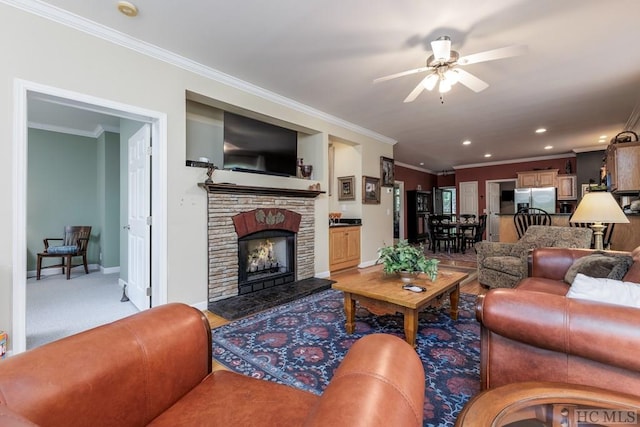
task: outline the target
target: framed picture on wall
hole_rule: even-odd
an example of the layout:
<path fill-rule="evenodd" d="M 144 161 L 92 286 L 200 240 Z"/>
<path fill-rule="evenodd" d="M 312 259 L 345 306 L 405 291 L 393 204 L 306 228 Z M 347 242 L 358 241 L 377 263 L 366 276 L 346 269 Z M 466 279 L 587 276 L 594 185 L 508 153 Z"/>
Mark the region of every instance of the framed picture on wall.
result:
<path fill-rule="evenodd" d="M 381 182 L 382 187 L 394 187 L 394 160 L 383 156 L 380 156 L 380 173 L 382 184 Z"/>
<path fill-rule="evenodd" d="M 351 200 L 355 200 L 355 176 L 346 176 L 344 177 L 338 177 L 338 200 L 340 201 Z"/>
<path fill-rule="evenodd" d="M 375 177 L 363 176 L 363 204 L 380 204 L 380 179 Z"/>

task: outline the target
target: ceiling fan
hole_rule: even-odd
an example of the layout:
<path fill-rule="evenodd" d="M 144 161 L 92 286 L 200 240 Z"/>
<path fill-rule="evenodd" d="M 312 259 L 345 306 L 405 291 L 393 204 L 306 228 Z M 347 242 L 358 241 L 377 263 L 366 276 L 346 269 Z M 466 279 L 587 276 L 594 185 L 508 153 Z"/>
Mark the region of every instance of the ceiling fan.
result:
<path fill-rule="evenodd" d="M 381 82 L 413 74 L 429 71 L 428 75 L 411 91 L 404 101 L 406 103 L 414 101 L 425 88 L 431 92 L 439 82 L 438 90 L 441 94 L 450 91 L 452 86 L 459 82 L 477 93 L 489 87 L 487 83 L 459 67 L 462 66 L 521 55 L 527 52 L 526 46 L 517 45 L 500 48 L 461 57 L 457 51 L 451 49 L 451 41 L 449 36 L 442 36 L 431 43 L 433 53 L 427 58 L 426 66 L 374 79 L 374 83 Z"/>

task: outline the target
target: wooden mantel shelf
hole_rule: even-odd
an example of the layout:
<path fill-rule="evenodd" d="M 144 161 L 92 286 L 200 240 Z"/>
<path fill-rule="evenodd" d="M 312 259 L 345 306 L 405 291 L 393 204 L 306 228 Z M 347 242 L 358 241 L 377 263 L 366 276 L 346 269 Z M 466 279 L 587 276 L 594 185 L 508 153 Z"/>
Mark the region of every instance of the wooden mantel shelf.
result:
<path fill-rule="evenodd" d="M 324 191 L 314 190 L 291 189 L 270 187 L 248 186 L 224 183 L 215 183 L 209 184 L 205 183 L 201 183 L 197 185 L 210 193 L 254 194 L 289 197 L 314 198 L 321 194 L 325 193 Z"/>

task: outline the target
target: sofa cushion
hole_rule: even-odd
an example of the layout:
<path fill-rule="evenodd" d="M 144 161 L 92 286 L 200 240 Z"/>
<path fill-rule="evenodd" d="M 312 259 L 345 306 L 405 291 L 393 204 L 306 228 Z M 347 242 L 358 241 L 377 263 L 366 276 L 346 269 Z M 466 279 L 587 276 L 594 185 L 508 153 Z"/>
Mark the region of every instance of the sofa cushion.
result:
<path fill-rule="evenodd" d="M 622 280 L 634 260 L 629 255 L 611 255 L 600 253 L 595 253 L 577 259 L 567 271 L 564 278 L 565 282 L 572 284 L 577 274 L 580 273 L 590 277 L 599 278 L 607 278 L 617 280 Z"/>
<path fill-rule="evenodd" d="M 292 387 L 261 379 L 257 379 L 229 371 L 220 370 L 212 373 L 181 399 L 149 424 L 154 427 L 197 426 L 217 425 L 222 426 L 273 426 L 302 425 L 310 410 L 320 397 L 311 393 Z"/>
<path fill-rule="evenodd" d="M 599 278 L 589 277 L 584 274 L 578 273 L 567 295 L 568 298 L 584 299 L 599 302 L 640 308 L 640 285 L 634 283 L 604 278 Z"/>

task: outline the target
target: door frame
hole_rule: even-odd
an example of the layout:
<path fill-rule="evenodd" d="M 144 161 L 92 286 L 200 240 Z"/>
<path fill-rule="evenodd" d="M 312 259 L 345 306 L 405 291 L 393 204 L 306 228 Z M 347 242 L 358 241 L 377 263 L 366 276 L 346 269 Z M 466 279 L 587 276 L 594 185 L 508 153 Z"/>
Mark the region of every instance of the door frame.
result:
<path fill-rule="evenodd" d="M 27 187 L 28 117 L 27 113 L 28 97 L 30 93 L 61 98 L 77 107 L 151 124 L 152 140 L 151 178 L 153 193 L 151 206 L 153 218 L 153 225 L 151 233 L 154 251 L 151 261 L 152 306 L 161 305 L 167 302 L 167 182 L 167 114 L 88 95 L 20 79 L 14 79 L 13 147 L 12 178 L 14 183 L 12 200 L 13 212 L 12 250 L 13 254 L 12 275 L 12 355 L 26 350 L 26 298 L 27 244 L 26 239 Z"/>

